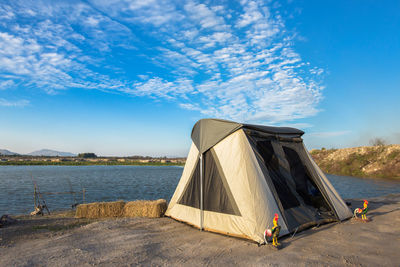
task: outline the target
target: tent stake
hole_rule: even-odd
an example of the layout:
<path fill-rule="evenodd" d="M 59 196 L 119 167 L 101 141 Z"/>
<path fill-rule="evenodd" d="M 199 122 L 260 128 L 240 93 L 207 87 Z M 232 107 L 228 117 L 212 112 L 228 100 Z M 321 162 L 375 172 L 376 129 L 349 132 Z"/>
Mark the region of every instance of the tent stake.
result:
<path fill-rule="evenodd" d="M 292 240 L 293 238 L 297 232 L 299 228 L 300 227 L 297 227 L 294 233 L 291 238 Z"/>

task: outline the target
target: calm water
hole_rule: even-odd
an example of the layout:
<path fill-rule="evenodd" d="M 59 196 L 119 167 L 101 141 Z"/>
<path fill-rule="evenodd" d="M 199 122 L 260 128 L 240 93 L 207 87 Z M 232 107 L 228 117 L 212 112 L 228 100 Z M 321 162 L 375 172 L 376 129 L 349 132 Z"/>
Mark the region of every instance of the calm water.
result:
<path fill-rule="evenodd" d="M 184 168 L 169 166 L 164 167 L 140 166 L 0 166 L 0 214 L 24 214 L 33 211 L 33 185 L 31 175 L 39 186 L 41 192 L 62 192 L 74 190 L 79 191 L 85 188 L 86 192 L 85 198 L 86 202 L 123 200 L 152 199 L 164 198 L 170 200 Z M 400 182 L 384 180 L 361 179 L 361 178 L 328 175 L 329 179 L 343 198 L 368 198 L 393 193 L 400 193 Z M 45 199 L 50 210 L 68 209 L 75 199 L 70 195 L 44 195 Z M 83 200 L 80 193 L 76 198 L 77 203 Z"/>

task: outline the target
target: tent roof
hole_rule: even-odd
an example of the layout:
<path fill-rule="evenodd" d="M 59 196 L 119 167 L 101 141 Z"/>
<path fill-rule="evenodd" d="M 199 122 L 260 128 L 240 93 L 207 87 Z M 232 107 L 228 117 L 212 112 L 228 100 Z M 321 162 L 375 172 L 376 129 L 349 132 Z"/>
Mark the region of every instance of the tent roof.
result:
<path fill-rule="evenodd" d="M 230 121 L 218 119 L 201 119 L 193 126 L 191 137 L 194 143 L 200 152 L 203 153 L 215 145 L 227 136 L 236 131 L 242 128 L 249 129 L 272 134 L 279 135 L 296 135 L 300 136 L 304 134 L 304 132 L 300 130 L 294 128 L 286 127 L 275 127 L 269 126 L 238 123 Z"/>

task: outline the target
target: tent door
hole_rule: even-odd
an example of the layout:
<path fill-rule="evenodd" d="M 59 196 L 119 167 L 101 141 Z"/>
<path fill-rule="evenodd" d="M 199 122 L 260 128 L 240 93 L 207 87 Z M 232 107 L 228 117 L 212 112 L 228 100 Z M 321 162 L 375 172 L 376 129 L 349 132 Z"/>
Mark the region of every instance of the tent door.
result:
<path fill-rule="evenodd" d="M 178 201 L 179 204 L 190 206 L 200 210 L 200 227 L 203 227 L 203 215 L 204 211 L 210 211 L 240 216 L 242 216 L 235 201 L 217 157 L 214 150 L 210 149 L 200 156 L 185 188 L 183 193 Z"/>
<path fill-rule="evenodd" d="M 266 169 L 265 179 L 269 185 L 273 185 L 273 192 L 281 210 L 290 232 L 301 226 L 312 223 L 317 223 L 325 219 L 336 219 L 336 216 L 323 193 L 313 172 L 310 170 L 301 154 L 303 148 L 300 143 L 288 142 L 280 142 L 275 139 L 250 136 L 249 139 L 257 156 L 263 164 Z"/>

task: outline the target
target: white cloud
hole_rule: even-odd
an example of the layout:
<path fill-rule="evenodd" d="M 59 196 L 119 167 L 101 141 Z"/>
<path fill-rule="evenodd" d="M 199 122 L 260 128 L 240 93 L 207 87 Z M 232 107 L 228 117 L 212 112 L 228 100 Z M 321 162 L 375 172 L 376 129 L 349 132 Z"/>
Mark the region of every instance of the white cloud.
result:
<path fill-rule="evenodd" d="M 193 88 L 192 81 L 188 79 L 182 78 L 184 79 L 179 79 L 173 82 L 166 81 L 158 77 L 149 79 L 145 82 L 137 82 L 133 85 L 132 89 L 126 90 L 125 92 L 138 95 L 156 97 L 162 97 L 168 99 L 173 99 L 178 96 L 182 97 L 187 93 L 193 92 Z"/>
<path fill-rule="evenodd" d="M 8 20 L 14 18 L 15 16 L 14 12 L 13 12 L 11 7 L 7 5 L 3 5 L 5 6 L 0 6 L 0 19 Z"/>
<path fill-rule="evenodd" d="M 51 93 L 70 88 L 96 89 L 106 91 L 114 91 L 141 97 L 146 96 L 175 102 L 182 108 L 199 112 L 205 115 L 252 122 L 273 123 L 288 122 L 318 114 L 318 104 L 322 98 L 323 87 L 318 83 L 324 69 L 310 66 L 294 49 L 292 37 L 287 35 L 283 19 L 262 1 L 241 1 L 241 7 L 233 10 L 228 6 L 201 3 L 197 1 L 173 2 L 162 0 L 133 1 L 123 0 L 100 0 L 85 2 L 39 1 L 35 5 L 18 2 L 12 7 L 0 4 L 0 16 L 7 13 L 10 31 L 0 30 L 0 73 L 14 75 L 13 82 L 27 86 L 38 87 Z M 111 75 L 105 69 L 104 58 L 114 58 L 113 48 L 134 49 L 139 46 L 140 59 L 162 71 L 148 70 L 130 75 L 117 65 L 105 64 L 114 71 Z M 19 16 L 33 22 L 26 24 L 14 19 Z M 15 84 L 0 83 L 0 88 L 6 88 Z"/>
<path fill-rule="evenodd" d="M 0 29 L 0 73 L 14 75 L 14 81 L 19 81 L 20 86 L 39 88 L 43 89 L 49 93 L 54 93 L 58 90 L 72 88 L 96 88 L 102 90 L 115 89 L 117 84 L 122 87 L 121 82 L 105 75 L 92 70 L 102 60 L 85 54 L 80 47 L 83 43 L 101 51 L 108 50 L 113 41 L 109 34 L 116 38 L 123 33 L 124 37 L 117 45 L 125 44 L 130 32 L 126 27 L 115 22 L 97 12 L 84 4 L 69 5 L 63 2 L 51 3 L 38 1 L 36 5 L 16 1 L 12 11 L 17 15 L 15 19 L 10 21 L 6 29 Z M 86 31 L 80 33 L 74 29 L 73 24 L 77 24 Z M 101 24 L 106 28 L 112 27 L 112 30 L 100 31 L 96 28 Z M 29 18 L 29 23 L 21 23 L 17 18 Z"/>
<path fill-rule="evenodd" d="M 90 26 L 95 27 L 99 25 L 100 21 L 100 19 L 98 19 L 92 16 L 91 16 L 87 18 L 86 23 Z"/>
<path fill-rule="evenodd" d="M 204 29 L 223 30 L 227 30 L 228 26 L 225 23 L 223 17 L 219 16 L 212 10 L 204 4 L 198 4 L 193 1 L 189 1 L 184 7 L 187 13 L 187 17 L 189 18 L 202 28 Z"/>
<path fill-rule="evenodd" d="M 0 98 L 0 106 L 7 107 L 23 107 L 29 105 L 30 102 L 27 100 L 21 100 L 13 101 L 7 100 L 3 98 Z"/>
<path fill-rule="evenodd" d="M 202 111 L 202 110 L 198 105 L 190 103 L 181 103 L 178 105 L 182 108 L 189 110 L 198 111 Z"/>
<path fill-rule="evenodd" d="M 15 84 L 16 83 L 12 80 L 3 80 L 5 81 L 0 81 L 0 90 L 4 90 L 14 86 Z"/>
<path fill-rule="evenodd" d="M 178 21 L 183 19 L 183 15 L 177 10 L 174 4 L 166 0 L 158 0 L 160 1 L 152 0 L 125 0 L 109 1 L 106 0 L 102 1 L 90 1 L 92 5 L 100 9 L 104 12 L 112 17 L 139 24 L 149 24 L 158 27 L 169 23 L 172 21 Z"/>
<path fill-rule="evenodd" d="M 149 75 L 147 75 L 139 74 L 138 77 L 142 80 L 148 80 L 149 79 Z"/>
<path fill-rule="evenodd" d="M 245 27 L 256 22 L 261 20 L 265 18 L 264 17 L 261 13 L 259 7 L 255 1 L 249 1 L 244 7 L 245 13 L 241 15 L 239 20 L 237 22 L 236 26 L 240 28 Z"/>
<path fill-rule="evenodd" d="M 207 36 L 203 36 L 199 37 L 198 41 L 204 44 L 203 48 L 207 48 L 214 47 L 218 44 L 225 44 L 232 36 L 232 34 L 231 33 L 223 32 L 216 32 L 212 34 Z"/>

